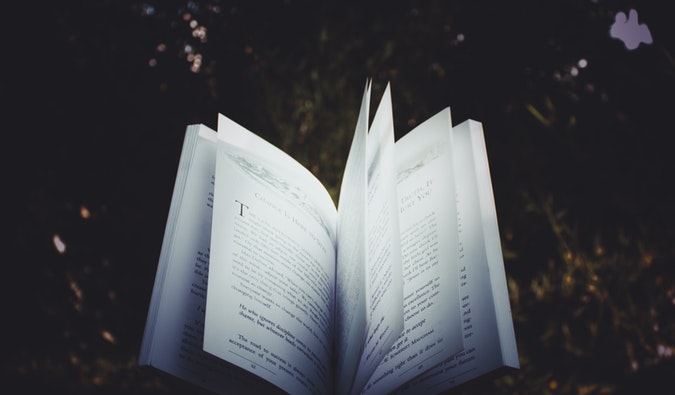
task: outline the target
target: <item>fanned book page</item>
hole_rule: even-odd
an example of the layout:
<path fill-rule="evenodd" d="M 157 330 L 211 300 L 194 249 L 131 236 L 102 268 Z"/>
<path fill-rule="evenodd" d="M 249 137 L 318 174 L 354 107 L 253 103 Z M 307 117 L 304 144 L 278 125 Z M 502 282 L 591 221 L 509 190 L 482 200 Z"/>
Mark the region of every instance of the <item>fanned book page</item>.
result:
<path fill-rule="evenodd" d="M 332 346 L 335 261 L 335 209 L 327 192 L 321 194 L 320 184 L 312 175 L 268 143 L 259 141 L 238 125 L 222 118 L 219 122 L 219 141 L 216 164 L 216 181 L 211 244 L 211 265 L 209 277 L 204 348 L 209 352 L 257 375 L 290 393 L 325 393 L 332 385 Z M 326 206 L 333 206 L 332 217 L 325 216 Z M 240 140 L 229 135 L 242 135 Z"/>
<path fill-rule="evenodd" d="M 402 387 L 401 393 L 411 394 L 440 392 L 468 382 L 487 374 L 519 368 L 519 364 L 502 256 L 499 241 L 496 214 L 482 128 L 480 123 L 469 120 L 453 128 L 453 155 L 456 172 L 455 180 L 459 244 L 459 282 L 461 306 L 461 325 L 464 349 L 430 371 Z"/>
<path fill-rule="evenodd" d="M 396 143 L 399 222 L 401 235 L 404 303 L 403 307 L 404 329 L 365 387 L 364 393 L 387 393 L 459 352 L 463 347 L 460 313 L 458 261 L 459 251 L 457 213 L 454 197 L 455 187 L 450 111 L 446 109 L 419 126 Z"/>

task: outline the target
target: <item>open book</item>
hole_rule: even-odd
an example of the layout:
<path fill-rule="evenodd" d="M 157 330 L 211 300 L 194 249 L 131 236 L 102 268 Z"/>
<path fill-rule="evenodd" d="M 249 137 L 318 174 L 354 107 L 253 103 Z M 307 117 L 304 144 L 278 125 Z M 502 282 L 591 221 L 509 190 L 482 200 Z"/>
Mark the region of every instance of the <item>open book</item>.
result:
<path fill-rule="evenodd" d="M 437 393 L 481 377 L 519 367 L 486 150 L 481 123 L 469 120 L 453 127 L 449 108 L 440 112 L 395 142 L 390 91 L 388 85 L 371 122 L 369 114 L 371 86 L 367 83 L 336 206 L 323 185 L 293 158 L 221 114 L 217 133 L 203 125 L 188 126 L 180 160 L 138 364 L 148 365 L 218 393 L 257 392 L 285 392 L 295 394 L 334 394 Z"/>

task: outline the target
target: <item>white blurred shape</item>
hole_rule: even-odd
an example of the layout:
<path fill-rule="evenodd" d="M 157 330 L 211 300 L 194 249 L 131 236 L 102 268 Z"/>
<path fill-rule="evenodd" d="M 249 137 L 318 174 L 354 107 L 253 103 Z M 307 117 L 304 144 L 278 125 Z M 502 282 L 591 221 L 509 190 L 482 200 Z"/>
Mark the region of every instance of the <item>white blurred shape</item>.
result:
<path fill-rule="evenodd" d="M 66 246 L 58 234 L 54 234 L 52 238 L 53 243 L 56 249 L 59 254 L 64 254 L 66 250 Z"/>
<path fill-rule="evenodd" d="M 610 36 L 622 41 L 628 50 L 636 49 L 641 43 L 651 44 L 653 41 L 650 31 L 646 24 L 639 24 L 637 11 L 634 9 L 630 9 L 628 17 L 622 11 L 616 14 L 614 23 L 610 29 Z"/>

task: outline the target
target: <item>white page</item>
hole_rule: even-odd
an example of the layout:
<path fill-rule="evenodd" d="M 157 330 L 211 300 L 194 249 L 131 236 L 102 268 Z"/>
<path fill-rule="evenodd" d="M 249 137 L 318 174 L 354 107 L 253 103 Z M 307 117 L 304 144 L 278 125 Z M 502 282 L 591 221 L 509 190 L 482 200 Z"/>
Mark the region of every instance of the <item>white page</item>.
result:
<path fill-rule="evenodd" d="M 370 90 L 370 83 L 367 83 L 363 96 L 355 132 L 346 164 L 338 202 L 338 243 L 337 247 L 335 335 L 336 339 L 336 393 L 341 394 L 348 393 L 355 376 L 366 326 L 365 272 L 366 248 L 365 221 L 367 184 L 366 183 L 366 149 L 367 125 L 369 120 Z"/>
<path fill-rule="evenodd" d="M 204 350 L 258 375 L 288 392 L 295 394 L 325 392 L 332 387 L 332 343 L 335 254 L 335 210 L 328 194 L 314 177 L 292 159 L 271 145 L 234 123 L 221 116 L 219 123 L 215 195 L 211 245 L 211 265 L 209 275 Z M 332 216 L 326 214 L 332 206 Z"/>
<path fill-rule="evenodd" d="M 367 137 L 367 148 L 366 247 L 367 251 L 365 268 L 367 329 L 360 363 L 352 393 L 359 393 L 400 334 L 403 329 L 403 296 L 401 254 L 398 220 L 398 201 L 397 196 L 393 121 L 390 86 L 387 85 Z"/>
<path fill-rule="evenodd" d="M 454 170 L 453 166 L 450 110 L 446 109 L 411 131 L 396 143 L 400 224 L 403 260 L 404 331 L 370 379 L 363 393 L 371 394 L 388 393 L 397 387 L 460 351 L 463 346 L 459 300 L 457 214 L 455 203 Z"/>
<path fill-rule="evenodd" d="M 216 392 L 239 390 L 256 387 L 256 381 L 236 368 L 202 350 L 203 330 L 205 312 L 212 211 L 213 183 L 216 154 L 216 133 L 203 125 L 191 125 L 187 129 L 160 257 L 153 295 L 139 360 L 140 365 L 149 365 L 178 377 Z"/>
<path fill-rule="evenodd" d="M 502 356 L 503 365 L 516 369 L 520 367 L 514 328 L 502 251 L 493 192 L 486 147 L 481 123 L 470 120 L 464 128 L 458 128 L 457 133 L 470 136 L 473 158 L 475 166 L 477 187 L 479 197 L 486 254 L 490 274 L 490 278 Z"/>
<path fill-rule="evenodd" d="M 402 393 L 436 393 L 456 386 L 505 366 L 518 367 L 513 330 L 500 332 L 500 325 L 512 326 L 510 310 L 499 312 L 504 316 L 497 320 L 495 309 L 495 281 L 501 284 L 498 300 L 509 305 L 500 246 L 498 238 L 486 239 L 485 230 L 486 223 L 492 228 L 493 236 L 497 226 L 496 216 L 484 147 L 476 149 L 476 144 L 483 145 L 482 126 L 476 121 L 467 121 L 453 128 L 453 137 L 456 177 L 457 203 L 459 224 L 460 258 L 459 263 L 462 327 L 465 349 L 453 357 L 402 388 Z M 510 320 L 510 324 L 503 323 Z M 503 349 L 503 345 L 510 346 Z"/>

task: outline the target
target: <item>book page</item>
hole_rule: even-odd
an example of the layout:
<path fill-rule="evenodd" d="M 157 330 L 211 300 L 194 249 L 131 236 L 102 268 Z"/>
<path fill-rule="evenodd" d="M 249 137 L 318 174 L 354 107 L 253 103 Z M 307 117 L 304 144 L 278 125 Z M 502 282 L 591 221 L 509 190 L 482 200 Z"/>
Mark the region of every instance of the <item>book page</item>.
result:
<path fill-rule="evenodd" d="M 150 309 L 138 365 L 149 365 L 215 392 L 249 388 L 263 389 L 252 376 L 202 350 L 209 257 L 216 150 L 216 132 L 202 125 L 191 125 L 187 129 L 162 247 Z"/>
<path fill-rule="evenodd" d="M 211 265 L 209 274 L 204 343 L 205 350 L 259 376 L 291 394 L 327 393 L 332 387 L 332 343 L 335 260 L 335 209 L 329 195 L 312 175 L 293 160 L 271 145 L 222 116 L 219 123 L 215 194 L 211 244 Z M 325 215 L 332 206 L 332 215 Z"/>
<path fill-rule="evenodd" d="M 499 320 L 508 324 L 498 324 L 495 307 L 495 291 L 501 289 L 497 298 L 508 305 L 508 298 L 499 238 L 487 240 L 485 231 L 488 227 L 495 231 L 497 225 L 481 125 L 474 121 L 467 121 L 453 128 L 454 156 L 460 249 L 459 262 L 462 334 L 464 339 L 464 350 L 402 388 L 401 393 L 435 393 L 449 389 L 505 366 L 518 367 L 510 310 L 501 311 Z M 510 331 L 500 330 L 500 325 L 512 326 Z M 501 283 L 500 288 L 495 288 L 494 282 Z"/>
<path fill-rule="evenodd" d="M 400 334 L 403 329 L 403 292 L 400 238 L 398 220 L 398 203 L 396 185 L 396 173 L 394 151 L 394 136 L 390 86 L 388 84 L 377 110 L 367 138 L 367 158 L 366 162 L 367 176 L 366 217 L 366 264 L 365 268 L 367 328 L 360 362 L 352 393 L 359 393 Z"/>
<path fill-rule="evenodd" d="M 398 182 L 399 216 L 403 262 L 404 330 L 381 363 L 364 389 L 363 393 L 387 393 L 450 357 L 463 348 L 460 311 L 458 263 L 459 248 L 457 214 L 455 203 L 454 172 L 452 149 L 450 111 L 446 109 L 414 129 L 396 143 Z"/>
<path fill-rule="evenodd" d="M 365 271 L 366 251 L 365 219 L 366 215 L 366 150 L 367 124 L 369 120 L 370 90 L 370 83 L 367 83 L 363 96 L 360 110 L 342 181 L 338 203 L 336 285 L 335 334 L 336 394 L 348 394 L 355 377 L 366 327 Z"/>

